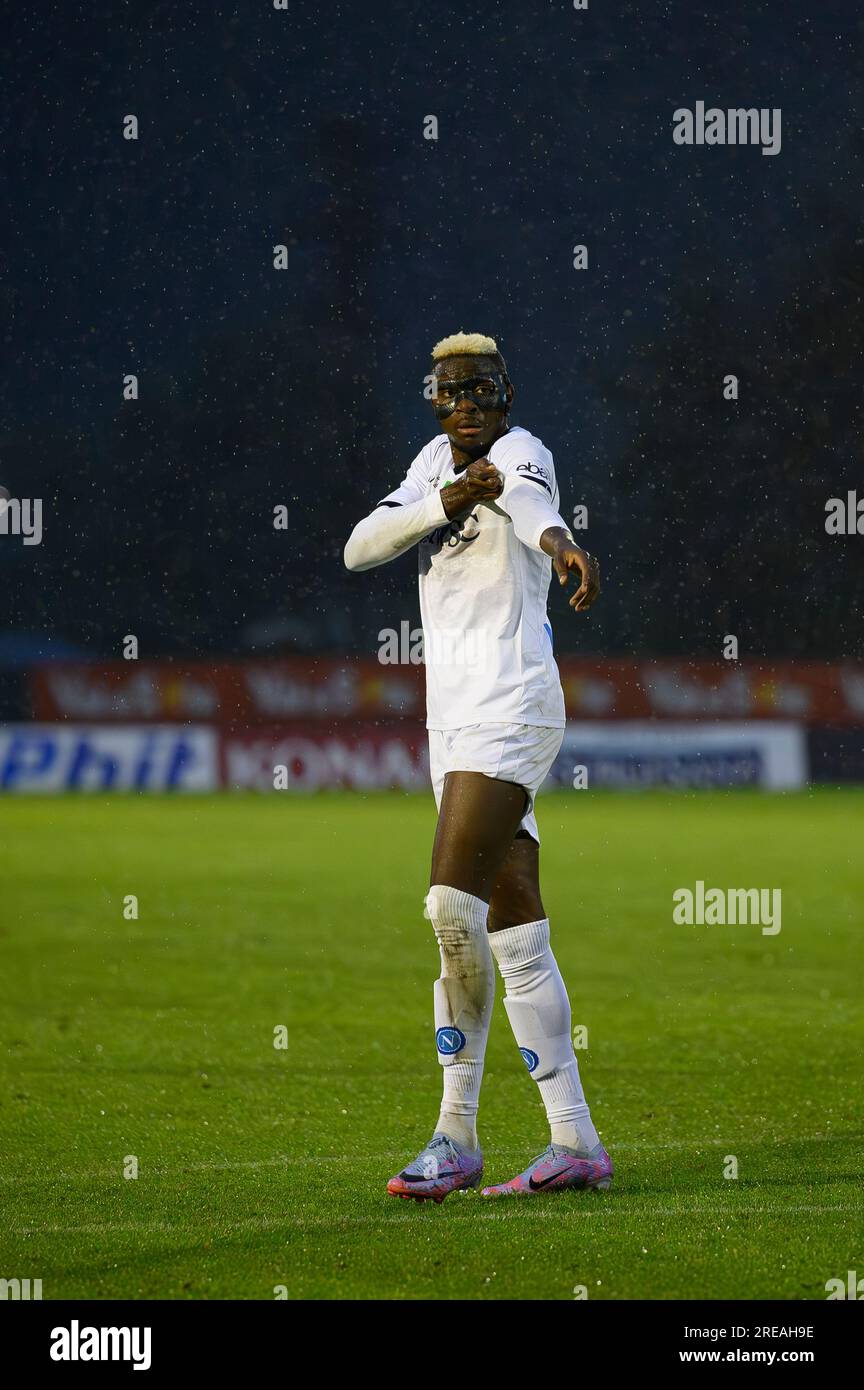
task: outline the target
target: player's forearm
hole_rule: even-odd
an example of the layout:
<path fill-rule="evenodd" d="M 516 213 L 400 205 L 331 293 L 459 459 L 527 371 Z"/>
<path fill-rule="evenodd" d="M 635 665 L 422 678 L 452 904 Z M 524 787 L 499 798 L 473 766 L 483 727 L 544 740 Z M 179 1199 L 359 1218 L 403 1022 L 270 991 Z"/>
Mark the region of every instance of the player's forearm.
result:
<path fill-rule="evenodd" d="M 562 532 L 563 538 L 572 541 L 572 537 L 563 519 L 547 499 L 538 485 L 508 476 L 499 504 L 511 519 L 517 538 L 533 550 L 550 555 L 554 554 L 554 546 L 551 550 L 548 544 L 540 544 L 548 533 Z"/>
<path fill-rule="evenodd" d="M 479 460 L 477 464 L 482 464 L 490 479 L 486 484 L 464 477 L 441 490 L 442 501 L 446 515 L 450 520 L 463 521 L 480 503 L 493 501 L 500 495 L 502 488 L 502 481 L 499 474 L 487 460 Z"/>
<path fill-rule="evenodd" d="M 437 527 L 447 521 L 440 492 L 436 492 L 418 502 L 405 505 L 379 507 L 355 526 L 344 549 L 344 563 L 350 571 L 362 571 L 393 560 L 416 544 Z"/>
<path fill-rule="evenodd" d="M 554 558 L 560 547 L 565 544 L 573 544 L 573 537 L 561 521 L 560 524 L 549 528 L 542 533 L 539 540 L 538 548 L 552 558 Z"/>

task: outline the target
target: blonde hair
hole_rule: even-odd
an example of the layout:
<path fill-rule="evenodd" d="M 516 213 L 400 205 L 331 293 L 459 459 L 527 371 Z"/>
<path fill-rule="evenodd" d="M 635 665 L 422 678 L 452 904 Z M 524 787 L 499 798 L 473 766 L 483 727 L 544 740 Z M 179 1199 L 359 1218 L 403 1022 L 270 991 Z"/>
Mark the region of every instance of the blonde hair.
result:
<path fill-rule="evenodd" d="M 489 336 L 477 333 L 469 333 L 459 332 L 444 338 L 435 345 L 432 351 L 432 361 L 438 361 L 448 357 L 460 355 L 493 355 L 500 356 L 496 341 Z"/>

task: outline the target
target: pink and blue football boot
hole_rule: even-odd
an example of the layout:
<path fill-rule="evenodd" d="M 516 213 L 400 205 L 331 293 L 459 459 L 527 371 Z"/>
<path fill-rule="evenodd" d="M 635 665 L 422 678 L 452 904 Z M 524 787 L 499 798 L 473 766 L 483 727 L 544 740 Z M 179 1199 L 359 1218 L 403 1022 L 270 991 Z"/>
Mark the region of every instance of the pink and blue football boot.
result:
<path fill-rule="evenodd" d="M 587 1154 L 559 1145 L 550 1144 L 545 1151 L 531 1162 L 525 1171 L 505 1183 L 484 1188 L 481 1195 L 485 1197 L 533 1196 L 546 1192 L 558 1192 L 568 1189 L 594 1189 L 604 1191 L 610 1187 L 613 1173 L 612 1161 L 601 1143 Z"/>
<path fill-rule="evenodd" d="M 388 1181 L 387 1190 L 389 1194 L 408 1200 L 422 1201 L 430 1199 L 440 1204 L 449 1193 L 478 1187 L 482 1179 L 483 1161 L 481 1149 L 464 1150 L 443 1133 L 435 1132 L 430 1142 L 402 1172 Z"/>

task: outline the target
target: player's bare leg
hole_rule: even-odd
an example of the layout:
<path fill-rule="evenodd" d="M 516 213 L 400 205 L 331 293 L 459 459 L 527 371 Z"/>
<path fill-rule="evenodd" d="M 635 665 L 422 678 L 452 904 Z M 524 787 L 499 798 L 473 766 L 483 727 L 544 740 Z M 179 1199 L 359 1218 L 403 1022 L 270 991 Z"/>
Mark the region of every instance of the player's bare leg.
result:
<path fill-rule="evenodd" d="M 519 830 L 510 845 L 494 886 L 490 899 L 487 923 L 488 931 L 492 933 L 528 922 L 542 920 L 545 916 L 539 885 L 539 844 L 525 830 Z"/>
<path fill-rule="evenodd" d="M 445 884 L 480 898 L 488 905 L 496 881 L 507 859 L 526 806 L 527 798 L 524 788 L 513 783 L 497 780 L 478 772 L 454 771 L 446 775 L 433 848 L 430 884 Z"/>
<path fill-rule="evenodd" d="M 608 1188 L 613 1168 L 596 1132 L 584 1096 L 572 1042 L 570 1005 L 562 978 L 549 944 L 549 923 L 542 904 L 539 882 L 539 845 L 523 831 L 511 844 L 491 894 L 488 920 L 491 949 L 505 984 L 505 1005 L 520 1052 L 541 1092 L 551 1129 L 551 1144 L 522 1173 L 500 1186 L 484 1189 L 484 1196 L 527 1195 L 567 1188 Z"/>

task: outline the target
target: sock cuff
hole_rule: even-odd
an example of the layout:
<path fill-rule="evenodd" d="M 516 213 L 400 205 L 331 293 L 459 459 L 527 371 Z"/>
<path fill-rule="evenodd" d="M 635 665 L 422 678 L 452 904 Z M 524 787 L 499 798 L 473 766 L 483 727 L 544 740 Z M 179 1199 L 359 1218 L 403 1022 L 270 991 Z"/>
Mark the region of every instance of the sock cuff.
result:
<path fill-rule="evenodd" d="M 550 928 L 548 918 L 539 921 L 521 924 L 489 933 L 490 949 L 503 975 L 508 969 L 521 967 L 542 957 L 550 947 Z"/>
<path fill-rule="evenodd" d="M 424 917 L 436 927 L 440 924 L 445 925 L 464 926 L 474 933 L 486 935 L 486 925 L 489 905 L 481 899 L 446 885 L 431 885 L 424 901 Z"/>

